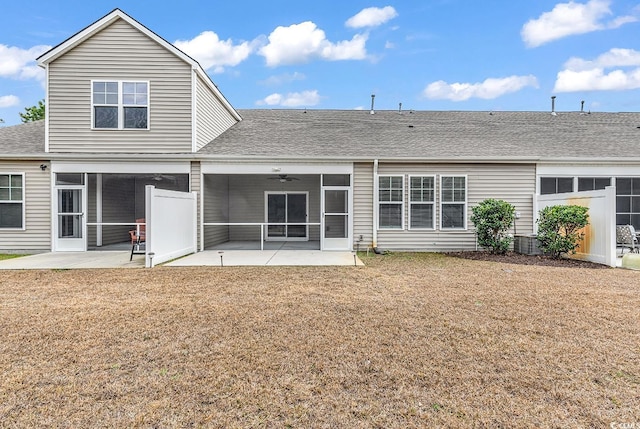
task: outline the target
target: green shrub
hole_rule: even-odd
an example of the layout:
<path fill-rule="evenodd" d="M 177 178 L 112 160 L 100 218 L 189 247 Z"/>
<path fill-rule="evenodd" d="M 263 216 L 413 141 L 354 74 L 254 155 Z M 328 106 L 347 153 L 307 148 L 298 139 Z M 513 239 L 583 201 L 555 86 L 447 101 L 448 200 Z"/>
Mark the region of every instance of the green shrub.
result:
<path fill-rule="evenodd" d="M 491 199 L 487 199 L 472 208 L 472 213 L 471 220 L 475 225 L 478 242 L 481 246 L 490 249 L 491 253 L 505 254 L 508 250 L 514 238 L 506 232 L 513 226 L 515 215 L 515 207 L 506 201 Z"/>
<path fill-rule="evenodd" d="M 588 219 L 588 208 L 574 205 L 557 205 L 546 207 L 539 212 L 538 227 L 538 239 L 540 247 L 545 253 L 550 255 L 554 258 L 559 258 L 564 253 L 574 253 L 584 235 L 580 230 L 589 224 Z"/>

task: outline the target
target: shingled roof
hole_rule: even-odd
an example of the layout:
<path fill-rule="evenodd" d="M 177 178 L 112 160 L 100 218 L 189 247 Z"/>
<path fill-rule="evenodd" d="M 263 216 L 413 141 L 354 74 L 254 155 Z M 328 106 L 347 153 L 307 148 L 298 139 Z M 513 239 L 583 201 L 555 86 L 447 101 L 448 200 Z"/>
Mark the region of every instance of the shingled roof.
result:
<path fill-rule="evenodd" d="M 45 121 L 41 120 L 23 124 L 5 127 L 0 127 L 0 157 L 3 155 L 41 155 L 45 153 Z"/>
<path fill-rule="evenodd" d="M 309 159 L 324 158 L 353 159 L 448 160 L 547 160 L 572 159 L 579 160 L 630 159 L 640 160 L 640 113 L 601 113 L 561 112 L 554 115 L 548 112 L 410 111 L 378 111 L 371 115 L 369 111 L 307 110 L 255 110 L 238 110 L 244 119 L 200 150 L 201 154 L 224 156 L 280 157 Z"/>
<path fill-rule="evenodd" d="M 346 110 L 268 110 L 253 109 L 239 111 L 243 119 L 205 147 L 196 155 L 204 158 L 229 157 L 354 160 L 365 159 L 429 160 L 538 161 L 640 161 L 640 113 L 597 113 L 561 112 L 554 116 L 547 112 L 484 112 L 418 111 L 414 112 L 378 111 L 373 115 L 368 111 Z M 45 129 L 44 120 L 30 123 L 0 128 L 0 155 L 44 155 Z"/>

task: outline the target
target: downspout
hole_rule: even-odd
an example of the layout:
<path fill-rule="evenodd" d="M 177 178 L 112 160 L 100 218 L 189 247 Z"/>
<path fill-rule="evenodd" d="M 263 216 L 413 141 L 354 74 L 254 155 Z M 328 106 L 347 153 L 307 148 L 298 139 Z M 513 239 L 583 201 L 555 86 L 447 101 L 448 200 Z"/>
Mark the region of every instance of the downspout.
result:
<path fill-rule="evenodd" d="M 373 170 L 373 215 L 372 238 L 372 248 L 375 254 L 379 254 L 383 253 L 377 248 L 377 229 L 379 213 L 378 212 L 379 185 L 378 176 L 378 159 L 374 159 Z"/>

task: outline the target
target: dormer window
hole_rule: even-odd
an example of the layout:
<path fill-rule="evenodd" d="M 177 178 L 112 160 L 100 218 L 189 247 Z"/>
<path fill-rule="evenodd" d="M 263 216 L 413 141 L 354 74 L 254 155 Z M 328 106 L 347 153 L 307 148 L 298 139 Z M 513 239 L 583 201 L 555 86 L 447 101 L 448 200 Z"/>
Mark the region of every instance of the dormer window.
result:
<path fill-rule="evenodd" d="M 149 82 L 144 81 L 92 81 L 93 129 L 148 129 Z"/>

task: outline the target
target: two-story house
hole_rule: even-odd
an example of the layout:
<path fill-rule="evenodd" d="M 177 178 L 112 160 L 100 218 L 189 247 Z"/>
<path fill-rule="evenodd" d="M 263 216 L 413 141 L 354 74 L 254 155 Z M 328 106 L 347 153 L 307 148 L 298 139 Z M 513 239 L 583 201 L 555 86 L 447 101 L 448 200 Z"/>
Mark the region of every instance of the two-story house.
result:
<path fill-rule="evenodd" d="M 308 241 L 321 250 L 348 250 L 370 246 L 401 250 L 472 250 L 477 247 L 470 217 L 471 207 L 486 198 L 503 198 L 517 207 L 517 234 L 534 233 L 538 195 L 617 187 L 616 223 L 633 224 L 640 230 L 640 113 L 538 112 L 448 112 L 325 110 L 235 110 L 196 61 L 117 8 L 38 58 L 38 62 L 46 71 L 46 120 L 0 129 L 0 251 L 85 251 L 128 241 L 131 227 L 146 216 L 145 186 L 195 193 L 198 199 L 196 220 L 175 217 L 175 223 L 196 222 L 198 251 L 229 242 Z"/>

